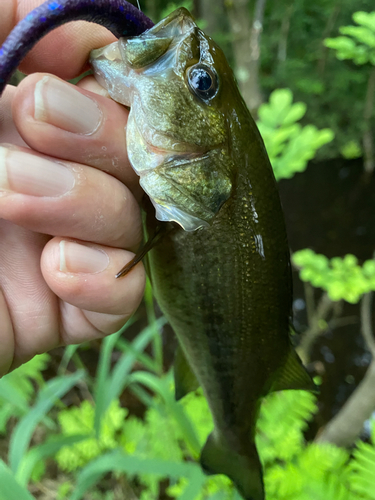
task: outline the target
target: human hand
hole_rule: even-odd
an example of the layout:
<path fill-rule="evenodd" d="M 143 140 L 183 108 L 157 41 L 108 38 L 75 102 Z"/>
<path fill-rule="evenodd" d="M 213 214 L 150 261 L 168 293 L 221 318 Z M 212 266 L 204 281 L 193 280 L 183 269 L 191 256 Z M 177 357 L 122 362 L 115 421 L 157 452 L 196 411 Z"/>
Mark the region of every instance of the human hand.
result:
<path fill-rule="evenodd" d="M 137 309 L 143 294 L 146 273 L 141 263 L 126 276 L 118 280 L 113 277 L 133 256 L 142 236 L 141 220 L 138 202 L 141 196 L 138 180 L 129 163 L 126 152 L 125 133 L 128 111 L 105 96 L 105 92 L 92 77 L 86 78 L 76 87 L 61 80 L 75 77 L 84 69 L 90 50 L 111 43 L 115 38 L 105 29 L 89 23 L 77 22 L 59 28 L 45 37 L 28 56 L 21 67 L 24 72 L 44 71 L 60 77 L 40 73 L 30 75 L 16 88 L 8 86 L 0 100 L 0 376 L 38 354 L 60 345 L 74 344 L 116 332 Z M 43 0 L 2 0 L 2 16 L 0 20 L 0 44 L 4 41 L 13 26 Z"/>

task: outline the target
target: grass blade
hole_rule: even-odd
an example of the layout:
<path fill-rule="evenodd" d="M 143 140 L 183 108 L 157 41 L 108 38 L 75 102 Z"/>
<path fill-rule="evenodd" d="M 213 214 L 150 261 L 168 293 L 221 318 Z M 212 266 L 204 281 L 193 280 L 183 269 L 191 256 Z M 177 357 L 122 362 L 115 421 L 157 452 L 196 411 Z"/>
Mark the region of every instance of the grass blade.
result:
<path fill-rule="evenodd" d="M 196 498 L 202 491 L 203 486 L 207 478 L 203 473 L 200 468 L 197 467 L 197 469 L 192 475 L 189 483 L 180 497 L 179 500 L 195 500 Z"/>
<path fill-rule="evenodd" d="M 132 384 L 129 388 L 130 391 L 147 407 L 153 407 L 155 404 L 154 398 L 141 386 L 136 384 Z"/>
<path fill-rule="evenodd" d="M 111 404 L 112 399 L 108 393 L 108 391 L 110 384 L 110 373 L 112 354 L 116 344 L 125 330 L 132 324 L 134 323 L 135 319 L 131 318 L 122 329 L 114 334 L 109 336 L 104 339 L 100 354 L 96 378 L 96 382 L 94 390 L 95 407 L 94 428 L 96 436 L 98 437 L 100 433 L 100 427 L 101 421 L 110 404 Z"/>
<path fill-rule="evenodd" d="M 79 344 L 73 344 L 66 347 L 63 355 L 58 369 L 58 373 L 61 374 L 65 373 L 65 372 L 70 361 L 74 355 L 81 345 Z"/>
<path fill-rule="evenodd" d="M 130 373 L 136 360 L 136 353 L 143 352 L 152 339 L 154 334 L 154 327 L 150 325 L 143 330 L 135 339 L 132 343 L 132 352 L 125 353 L 116 364 L 113 370 L 110 388 L 111 401 L 119 396 L 127 383 L 127 377 Z M 158 329 L 166 323 L 166 319 L 161 316 L 156 322 Z"/>
<path fill-rule="evenodd" d="M 108 375 L 109 371 L 109 366 L 107 357 L 103 359 L 103 367 L 100 373 L 101 380 L 97 387 L 95 399 L 96 403 L 95 420 L 94 427 L 97 437 L 100 432 L 100 423 L 105 413 L 113 400 L 118 398 L 127 384 L 128 386 L 128 376 L 132 369 L 137 359 L 137 354 L 143 351 L 151 341 L 153 334 L 153 327 L 146 327 L 135 339 L 132 343 L 132 350 L 123 354 L 117 362 L 110 375 Z M 157 323 L 161 325 L 167 321 L 163 318 L 160 318 Z M 109 356 L 106 352 L 104 356 Z M 109 349 L 112 344 L 107 348 Z"/>
<path fill-rule="evenodd" d="M 121 450 L 115 450 L 99 457 L 88 464 L 79 475 L 75 490 L 68 500 L 80 500 L 88 489 L 94 485 L 103 475 L 109 472 L 123 472 L 131 474 L 155 474 L 161 477 L 169 477 L 177 479 L 181 477 L 194 478 L 198 477 L 197 470 L 202 474 L 198 465 L 193 463 L 181 462 L 169 462 L 158 459 L 145 459 L 131 455 L 127 455 Z M 193 498 L 188 499 L 193 500 Z"/>
<path fill-rule="evenodd" d="M 27 486 L 32 473 L 37 463 L 49 457 L 54 456 L 63 446 L 71 446 L 83 440 L 87 440 L 88 435 L 74 435 L 70 436 L 60 436 L 46 443 L 36 446 L 29 450 L 23 458 L 18 469 L 16 476 L 19 483 L 24 486 Z"/>
<path fill-rule="evenodd" d="M 144 352 L 135 351 L 134 347 L 133 347 L 132 343 L 122 338 L 118 340 L 117 346 L 121 351 L 125 352 L 129 352 L 135 355 L 137 361 L 141 363 L 146 369 L 152 372 L 158 373 L 158 368 L 156 363 L 153 358 Z"/>
<path fill-rule="evenodd" d="M 33 496 L 23 487 L 17 482 L 12 472 L 0 458 L 0 500 L 35 500 Z"/>
<path fill-rule="evenodd" d="M 172 414 L 176 422 L 179 426 L 183 434 L 186 444 L 190 450 L 191 455 L 195 460 L 199 457 L 201 446 L 194 426 L 190 419 L 188 418 L 182 405 L 175 401 L 174 395 L 170 390 L 170 385 L 171 371 L 166 377 L 160 378 L 150 373 L 144 371 L 140 371 L 132 374 L 129 379 L 131 383 L 136 383 L 144 385 L 153 392 L 161 396 L 167 407 L 167 411 Z"/>
<path fill-rule="evenodd" d="M 151 283 L 148 278 L 147 280 L 144 297 L 146 309 L 147 316 L 149 325 L 153 328 L 154 332 L 152 339 L 152 346 L 153 356 L 155 361 L 156 367 L 156 371 L 160 376 L 163 372 L 163 352 L 162 339 L 160 329 L 161 328 L 157 323 L 154 307 L 154 301 L 152 288 Z"/>
<path fill-rule="evenodd" d="M 9 455 L 9 461 L 12 472 L 16 474 L 22 459 L 24 456 L 28 447 L 33 433 L 37 425 L 50 410 L 58 399 L 65 395 L 84 375 L 84 371 L 79 371 L 69 376 L 57 377 L 48 382 L 39 394 L 35 405 L 18 423 L 13 432 L 10 440 Z"/>
<path fill-rule="evenodd" d="M 0 397 L 9 403 L 14 407 L 24 412 L 28 411 L 29 405 L 28 407 L 28 402 L 26 398 L 13 384 L 9 383 L 7 379 L 4 378 L 0 380 Z"/>
<path fill-rule="evenodd" d="M 117 341 L 121 335 L 121 331 L 116 333 L 105 338 L 102 345 L 98 365 L 96 377 L 96 382 L 94 392 L 95 405 L 96 405 L 94 421 L 94 428 L 96 436 L 99 437 L 101 420 L 109 405 L 107 388 L 109 384 L 109 377 L 111 361 L 113 350 Z"/>

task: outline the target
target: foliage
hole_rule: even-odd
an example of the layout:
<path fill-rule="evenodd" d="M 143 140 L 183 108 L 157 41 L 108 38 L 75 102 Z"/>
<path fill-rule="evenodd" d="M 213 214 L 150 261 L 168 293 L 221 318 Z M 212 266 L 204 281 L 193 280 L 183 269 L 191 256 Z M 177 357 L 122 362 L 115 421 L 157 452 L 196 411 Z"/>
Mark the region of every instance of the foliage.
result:
<path fill-rule="evenodd" d="M 373 421 L 372 432 L 372 438 L 371 443 L 367 443 L 359 442 L 354 452 L 354 458 L 351 462 L 348 468 L 350 474 L 349 479 L 353 490 L 360 497 L 368 498 L 374 500 L 375 498 L 374 480 L 375 470 L 375 424 Z"/>
<path fill-rule="evenodd" d="M 306 105 L 301 102 L 293 103 L 293 95 L 290 89 L 279 89 L 272 92 L 268 103 L 261 105 L 258 111 L 259 120 L 257 124 L 264 141 L 277 180 L 291 177 L 297 172 L 303 172 L 306 168 L 309 160 L 315 156 L 317 150 L 325 144 L 333 140 L 334 133 L 329 129 L 318 130 L 314 125 L 301 126 L 298 122 L 306 113 Z"/>
<path fill-rule="evenodd" d="M 213 425 L 208 406 L 201 390 L 186 396 L 181 403 L 173 403 L 182 413 L 169 411 L 174 392 L 170 373 L 160 377 L 144 372 L 143 381 L 149 388 L 153 383 L 157 393 L 149 400 L 149 405 L 143 418 L 135 417 L 120 406 L 118 396 L 114 397 L 105 413 L 101 417 L 99 436 L 95 431 L 95 407 L 90 401 L 83 401 L 80 406 L 60 410 L 54 414 L 61 427 L 61 433 L 56 427 L 44 443 L 33 447 L 29 451 L 21 445 L 23 456 L 20 455 L 21 473 L 16 473 L 0 461 L 1 495 L 11 491 L 17 492 L 18 499 L 31 499 L 26 490 L 22 486 L 30 475 L 27 471 L 40 460 L 54 455 L 60 469 L 67 471 L 71 480 L 61 483 L 60 498 L 79 500 L 95 485 L 99 485 L 108 471 L 119 477 L 124 474 L 139 494 L 139 500 L 152 500 L 158 498 L 162 479 L 169 478 L 168 495 L 173 498 L 185 500 L 241 500 L 230 480 L 224 476 L 205 477 L 195 462 L 189 435 L 186 431 L 186 420 L 190 424 L 198 440 L 198 448 L 202 446 Z M 372 481 L 375 468 L 375 426 L 373 422 L 373 439 L 371 444 L 359 443 L 350 461 L 348 452 L 330 445 L 307 443 L 303 434 L 316 409 L 315 396 L 305 391 L 285 391 L 271 394 L 263 401 L 258 422 L 256 442 L 265 471 L 265 482 L 268 500 L 339 500 L 374 499 Z M 76 383 L 82 375 L 77 376 L 62 387 L 62 379 L 52 379 L 49 383 L 61 397 L 62 391 Z M 52 408 L 57 395 L 49 392 L 49 403 L 45 409 Z M 113 353 L 116 344 L 113 336 L 106 339 Z M 129 346 L 123 354 L 134 356 L 134 349 Z M 107 380 L 111 380 L 116 364 L 107 373 Z M 109 494 L 97 495 L 101 500 L 114 498 Z M 43 482 L 44 466 L 36 479 Z M 140 345 L 139 337 L 145 336 L 143 331 L 132 345 Z M 142 377 L 132 377 L 137 386 Z M 41 377 L 33 368 L 33 374 L 37 380 Z M 143 352 L 139 352 L 139 357 L 149 357 Z M 46 452 L 39 452 L 44 447 L 50 447 Z M 130 372 L 127 378 L 130 383 L 132 376 Z"/>
<path fill-rule="evenodd" d="M 101 422 L 100 435 L 96 437 L 94 431 L 94 424 L 95 410 L 93 405 L 89 401 L 84 400 L 79 407 L 73 407 L 59 412 L 57 417 L 60 425 L 62 434 L 66 436 L 72 436 L 82 434 L 90 436 L 86 439 L 70 446 L 65 446 L 57 453 L 56 458 L 57 462 L 61 469 L 69 472 L 77 469 L 108 450 L 115 449 L 118 445 L 117 438 L 117 434 L 120 429 L 127 414 L 126 410 L 119 407 L 118 401 L 114 400 L 104 415 Z"/>
<path fill-rule="evenodd" d="M 161 12 L 159 20 L 163 19 L 178 8 L 182 7 L 186 8 L 190 13 L 191 11 L 192 13 L 194 4 L 193 5 L 193 0 L 175 0 L 177 1 L 169 2 L 164 8 Z M 197 25 L 203 30 L 205 29 L 206 25 L 206 24 L 205 20 L 201 19 L 195 19 Z"/>
<path fill-rule="evenodd" d="M 306 114 L 302 120 L 303 124 L 312 123 L 319 129 L 329 127 L 335 133 L 335 140 L 328 143 L 316 152 L 319 159 L 338 157 L 341 149 L 351 140 L 362 144 L 364 100 L 370 69 L 368 65 L 356 66 L 350 63 L 345 65 L 335 57 L 334 51 L 329 50 L 323 43 L 324 39 L 335 36 L 340 26 L 350 24 L 353 10 L 368 11 L 374 10 L 373 0 L 359 0 L 354 3 L 350 0 L 335 1 L 317 0 L 315 2 L 283 0 L 267 0 L 261 43 L 261 57 L 260 84 L 266 98 L 275 88 L 285 87 L 291 89 L 296 99 L 304 102 L 307 106 Z"/>
<path fill-rule="evenodd" d="M 49 356 L 45 354 L 37 356 L 14 371 L 4 376 L 0 381 L 0 433 L 4 434 L 6 430 L 6 424 L 11 417 L 20 417 L 29 411 L 29 405 L 34 394 L 33 382 L 39 387 L 43 386 L 44 382 L 43 377 L 41 373 L 45 368 L 49 360 Z"/>
<path fill-rule="evenodd" d="M 194 10 L 193 9 L 193 0 L 180 0 L 182 1 L 169 2 L 160 13 L 160 19 L 163 19 L 178 8 L 183 7 L 190 11 Z"/>
<path fill-rule="evenodd" d="M 294 253 L 292 262 L 300 268 L 300 276 L 303 281 L 310 282 L 313 286 L 321 288 L 327 291 L 331 300 L 336 301 L 343 299 L 351 303 L 357 303 L 363 294 L 375 289 L 375 260 L 366 260 L 362 266 L 358 265 L 358 260 L 354 255 L 348 254 L 344 258 L 336 257 L 330 259 L 309 249 L 305 249 Z"/>
<path fill-rule="evenodd" d="M 342 26 L 339 30 L 341 34 L 349 36 L 341 36 L 334 38 L 327 38 L 324 42 L 327 47 L 335 49 L 337 58 L 341 60 L 348 59 L 353 60 L 355 64 L 362 65 L 368 63 L 375 65 L 375 12 L 368 13 L 361 11 L 353 13 L 353 20 L 360 26 Z"/>
<path fill-rule="evenodd" d="M 360 158 L 362 155 L 362 149 L 359 143 L 355 141 L 352 140 L 347 143 L 341 148 L 340 152 L 342 156 L 346 159 L 351 159 Z"/>

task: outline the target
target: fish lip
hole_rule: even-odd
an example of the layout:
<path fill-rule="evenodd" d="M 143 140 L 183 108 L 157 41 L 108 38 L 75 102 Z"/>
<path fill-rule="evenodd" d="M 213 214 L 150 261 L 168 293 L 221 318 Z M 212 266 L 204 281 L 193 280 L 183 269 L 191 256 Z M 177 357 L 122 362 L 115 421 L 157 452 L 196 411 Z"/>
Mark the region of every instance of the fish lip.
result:
<path fill-rule="evenodd" d="M 174 36 L 182 35 L 186 34 L 197 26 L 193 18 L 188 10 L 184 7 L 180 7 L 170 14 L 164 19 L 146 31 L 147 34 L 154 35 L 158 36 L 158 35 L 172 32 Z"/>

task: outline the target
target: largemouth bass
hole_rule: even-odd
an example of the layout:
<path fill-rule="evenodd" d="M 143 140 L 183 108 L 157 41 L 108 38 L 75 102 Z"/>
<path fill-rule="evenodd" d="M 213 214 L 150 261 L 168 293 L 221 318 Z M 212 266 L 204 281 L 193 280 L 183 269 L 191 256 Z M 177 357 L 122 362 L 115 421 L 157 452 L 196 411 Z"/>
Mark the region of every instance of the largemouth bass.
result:
<path fill-rule="evenodd" d="M 125 39 L 92 53 L 91 62 L 98 80 L 115 100 L 131 107 L 127 129 L 128 156 L 155 208 L 148 206 L 147 231 L 151 237 L 161 223 L 172 226 L 149 253 L 150 276 L 157 301 L 175 331 L 181 346 L 175 376 L 177 398 L 182 397 L 195 384 L 186 370 L 189 366 L 208 399 L 215 426 L 202 451 L 200 464 L 209 473 L 223 473 L 232 479 L 246 500 L 262 500 L 264 496 L 261 466 L 254 442 L 255 429 L 261 398 L 271 391 L 286 389 L 315 389 L 292 347 L 289 338 L 292 297 L 291 275 L 288 244 L 283 215 L 274 176 L 260 135 L 239 92 L 232 72 L 220 48 L 199 29 L 188 12 L 183 7 L 137 38 Z"/>

